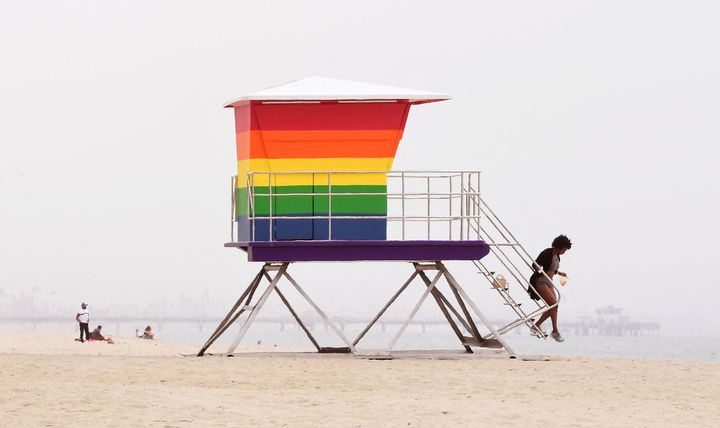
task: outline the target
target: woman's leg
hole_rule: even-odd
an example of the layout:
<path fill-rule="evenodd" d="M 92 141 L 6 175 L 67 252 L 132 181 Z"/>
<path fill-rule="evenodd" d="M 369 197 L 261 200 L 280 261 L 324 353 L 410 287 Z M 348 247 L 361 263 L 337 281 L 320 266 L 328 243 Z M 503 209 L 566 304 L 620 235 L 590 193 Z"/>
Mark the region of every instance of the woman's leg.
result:
<path fill-rule="evenodd" d="M 550 306 L 557 304 L 557 298 L 554 291 L 552 287 L 546 286 L 537 287 L 537 291 L 545 302 Z M 557 306 L 542 314 L 540 318 L 536 323 L 538 327 L 550 316 L 554 333 L 558 331 L 557 322 Z"/>

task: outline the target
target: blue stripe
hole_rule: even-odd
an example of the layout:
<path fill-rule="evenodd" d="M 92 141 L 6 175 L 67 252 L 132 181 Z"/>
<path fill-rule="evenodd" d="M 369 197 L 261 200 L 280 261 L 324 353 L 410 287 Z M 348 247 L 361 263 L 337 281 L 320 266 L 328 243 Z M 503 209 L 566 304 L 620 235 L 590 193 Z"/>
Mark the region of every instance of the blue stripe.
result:
<path fill-rule="evenodd" d="M 300 240 L 329 240 L 329 219 L 279 219 L 273 221 L 273 241 Z M 387 219 L 342 219 L 338 217 L 332 219 L 332 240 L 387 240 Z M 238 217 L 238 241 L 246 242 L 253 241 L 269 241 L 270 231 L 269 219 L 260 219 L 250 220 L 246 217 Z M 253 240 L 252 231 L 253 223 L 255 227 L 255 235 Z"/>

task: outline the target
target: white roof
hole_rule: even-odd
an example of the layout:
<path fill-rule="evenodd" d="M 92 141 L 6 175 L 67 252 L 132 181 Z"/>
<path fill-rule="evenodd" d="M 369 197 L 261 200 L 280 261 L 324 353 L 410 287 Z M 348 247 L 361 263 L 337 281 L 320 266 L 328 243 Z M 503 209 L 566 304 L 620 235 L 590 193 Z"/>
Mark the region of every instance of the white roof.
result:
<path fill-rule="evenodd" d="M 407 100 L 414 103 L 424 103 L 451 99 L 451 95 L 367 83 L 320 77 L 311 77 L 293 81 L 246 95 L 227 103 L 226 107 L 231 107 L 237 103 L 252 100 L 280 101 L 303 100 Z"/>

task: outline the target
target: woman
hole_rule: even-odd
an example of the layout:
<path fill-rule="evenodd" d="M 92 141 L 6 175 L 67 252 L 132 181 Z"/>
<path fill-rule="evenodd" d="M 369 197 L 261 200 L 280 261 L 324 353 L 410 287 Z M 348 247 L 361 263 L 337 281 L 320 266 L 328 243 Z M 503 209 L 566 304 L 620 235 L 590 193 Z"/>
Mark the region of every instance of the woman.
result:
<path fill-rule="evenodd" d="M 137 338 L 142 339 L 154 340 L 154 335 L 152 332 L 151 326 L 148 325 L 144 330 L 143 334 L 138 334 L 139 330 L 140 329 L 135 329 L 135 334 Z"/>
<path fill-rule="evenodd" d="M 536 259 L 534 267 L 536 271 L 531 278 L 530 282 L 542 299 L 550 306 L 554 306 L 552 309 L 543 313 L 536 323 L 533 332 L 534 334 L 543 333 L 539 326 L 550 316 L 553 329 L 550 335 L 558 342 L 563 342 L 564 340 L 559 331 L 557 325 L 557 317 L 558 307 L 556 306 L 557 298 L 553 285 L 551 281 L 555 274 L 565 277 L 567 277 L 567 273 L 559 271 L 560 256 L 572 247 L 572 243 L 568 237 L 564 235 L 560 235 L 553 240 L 551 248 L 544 249 Z M 540 271 L 540 269 L 545 272 L 545 276 Z"/>

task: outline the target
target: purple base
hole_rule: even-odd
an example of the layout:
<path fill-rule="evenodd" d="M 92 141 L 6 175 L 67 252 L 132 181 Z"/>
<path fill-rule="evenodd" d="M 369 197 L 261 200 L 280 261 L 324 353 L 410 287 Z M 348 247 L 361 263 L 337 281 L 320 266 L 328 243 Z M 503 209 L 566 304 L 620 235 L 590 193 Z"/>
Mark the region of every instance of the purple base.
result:
<path fill-rule="evenodd" d="M 489 246 L 483 241 L 366 241 L 346 240 L 344 241 L 281 241 L 265 242 L 261 241 L 245 242 L 234 242 L 226 243 L 224 247 L 231 247 L 240 248 L 248 253 L 248 261 L 265 262 L 331 261 L 429 261 L 452 260 L 478 260 L 489 254 Z"/>

